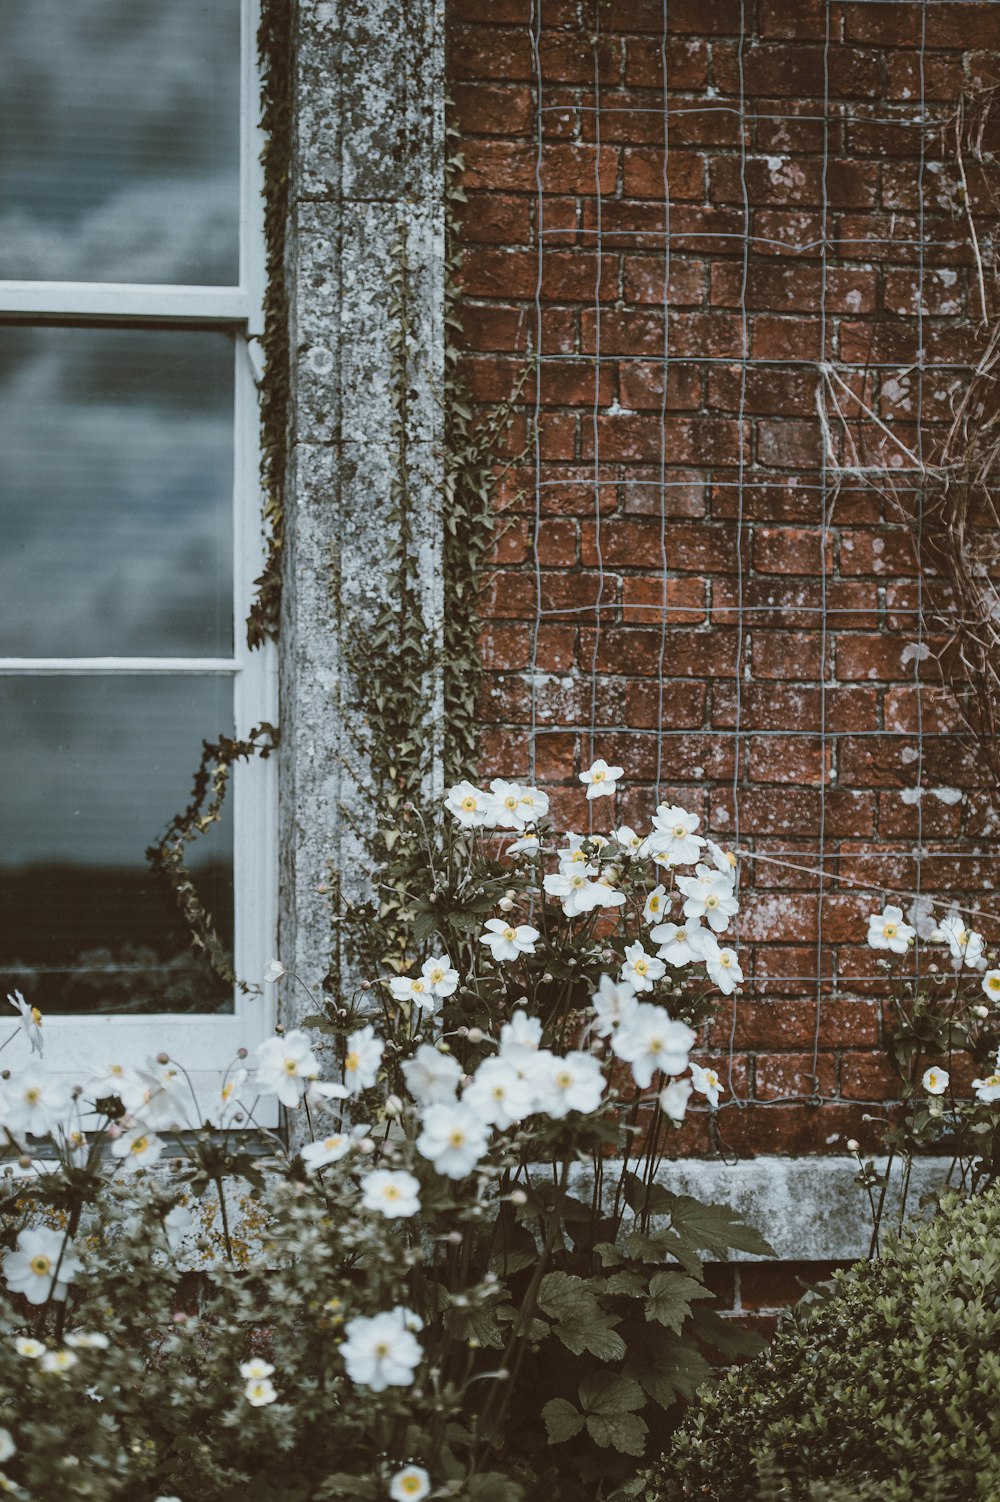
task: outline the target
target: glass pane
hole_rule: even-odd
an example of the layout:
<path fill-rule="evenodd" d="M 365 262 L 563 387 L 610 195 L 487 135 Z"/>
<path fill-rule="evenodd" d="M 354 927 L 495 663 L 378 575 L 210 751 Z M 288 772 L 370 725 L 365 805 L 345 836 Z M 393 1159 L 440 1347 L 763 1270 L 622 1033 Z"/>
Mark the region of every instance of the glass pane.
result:
<path fill-rule="evenodd" d="M 238 284 L 240 0 L 0 0 L 0 278 L 223 284 Z"/>
<path fill-rule="evenodd" d="M 216 978 L 192 945 L 169 886 L 151 871 L 144 852 L 188 801 L 203 741 L 232 731 L 232 680 L 213 676 L 0 677 L 0 775 L 4 789 L 0 822 L 0 988 L 18 988 L 44 1012 L 129 1011 L 231 1011 L 233 990 Z M 232 809 L 226 805 L 224 821 L 189 845 L 188 860 L 198 891 L 224 943 L 231 949 L 233 926 Z"/>
<path fill-rule="evenodd" d="M 234 428 L 234 359 L 229 335 L 205 332 L 4 326 L 0 336 L 0 656 L 229 656 L 233 642 L 232 515 Z"/>

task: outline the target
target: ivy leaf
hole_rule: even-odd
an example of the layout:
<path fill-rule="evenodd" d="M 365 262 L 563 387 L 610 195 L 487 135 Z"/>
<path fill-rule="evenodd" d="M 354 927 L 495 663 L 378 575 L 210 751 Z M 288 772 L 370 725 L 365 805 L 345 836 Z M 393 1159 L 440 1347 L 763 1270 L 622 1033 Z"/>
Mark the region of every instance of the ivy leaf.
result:
<path fill-rule="evenodd" d="M 584 1427 L 585 1418 L 567 1399 L 555 1398 L 546 1403 L 542 1410 L 542 1417 L 545 1423 L 549 1444 L 558 1444 L 574 1437 Z"/>
<path fill-rule="evenodd" d="M 679 1335 L 685 1319 L 691 1311 L 691 1304 L 694 1300 L 711 1298 L 713 1294 L 699 1282 L 681 1272 L 665 1271 L 655 1275 L 649 1282 L 649 1297 L 645 1306 L 646 1321 L 655 1321 L 672 1330 Z"/>
<path fill-rule="evenodd" d="M 579 1396 L 585 1413 L 588 1434 L 599 1447 L 606 1448 L 612 1447 L 620 1452 L 636 1456 L 643 1455 L 648 1428 L 635 1411 L 645 1405 L 646 1397 L 641 1385 L 630 1377 L 614 1374 L 597 1374 L 580 1385 Z"/>
<path fill-rule="evenodd" d="M 553 1332 L 574 1355 L 581 1355 L 585 1350 L 603 1361 L 617 1361 L 624 1357 L 626 1349 L 624 1341 L 614 1331 L 620 1319 L 604 1310 L 596 1296 L 583 1279 L 563 1272 L 553 1272 L 543 1278 L 538 1300 L 539 1306 L 553 1321 Z"/>

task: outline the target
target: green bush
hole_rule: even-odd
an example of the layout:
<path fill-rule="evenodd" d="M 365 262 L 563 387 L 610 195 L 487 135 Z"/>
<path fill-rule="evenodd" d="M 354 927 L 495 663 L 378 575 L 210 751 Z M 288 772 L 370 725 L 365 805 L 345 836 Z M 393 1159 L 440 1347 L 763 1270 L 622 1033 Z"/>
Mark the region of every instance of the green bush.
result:
<path fill-rule="evenodd" d="M 1000 1496 L 1000 1195 L 994 1189 L 972 1199 L 947 1201 L 932 1222 L 916 1225 L 889 1242 L 880 1261 L 860 1264 L 835 1278 L 827 1294 L 799 1306 L 761 1357 L 729 1373 L 719 1386 L 703 1391 L 687 1414 L 671 1448 L 638 1489 L 645 1501 L 756 1502 L 779 1498 L 818 1502 L 963 1502 Z"/>

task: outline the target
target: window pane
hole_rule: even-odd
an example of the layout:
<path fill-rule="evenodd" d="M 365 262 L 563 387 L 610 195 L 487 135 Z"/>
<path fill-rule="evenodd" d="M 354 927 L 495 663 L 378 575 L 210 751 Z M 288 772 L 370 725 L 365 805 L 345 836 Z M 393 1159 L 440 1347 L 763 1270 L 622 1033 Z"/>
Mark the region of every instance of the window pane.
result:
<path fill-rule="evenodd" d="M 240 0 L 0 0 L 0 278 L 234 284 L 238 281 Z"/>
<path fill-rule="evenodd" d="M 229 656 L 233 643 L 232 512 L 234 429 L 233 344 L 225 333 L 4 326 L 0 336 L 0 656 Z"/>
<path fill-rule="evenodd" d="M 0 820 L 0 986 L 19 989 L 44 1011 L 223 1011 L 232 1009 L 233 995 L 192 948 L 169 887 L 149 869 L 144 850 L 160 836 L 171 817 L 187 805 L 203 739 L 232 732 L 232 680 L 210 676 L 119 677 L 115 676 L 0 678 L 0 775 L 4 789 Z M 233 922 L 232 808 L 227 806 L 224 821 L 189 846 L 188 861 L 201 897 L 224 943 L 231 950 Z"/>

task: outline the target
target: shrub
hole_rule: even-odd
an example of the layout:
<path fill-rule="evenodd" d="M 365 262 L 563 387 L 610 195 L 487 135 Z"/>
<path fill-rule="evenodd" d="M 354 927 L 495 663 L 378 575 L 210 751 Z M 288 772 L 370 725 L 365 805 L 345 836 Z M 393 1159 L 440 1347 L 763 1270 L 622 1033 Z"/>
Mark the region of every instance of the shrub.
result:
<path fill-rule="evenodd" d="M 765 1353 L 701 1393 L 679 1428 L 670 1451 L 635 1490 L 649 1502 L 803 1499 L 814 1502 L 966 1502 L 1000 1495 L 1000 1190 L 993 1189 L 969 1199 L 949 1199 L 934 1219 L 889 1240 L 881 1260 L 856 1265 L 794 1311 Z"/>

